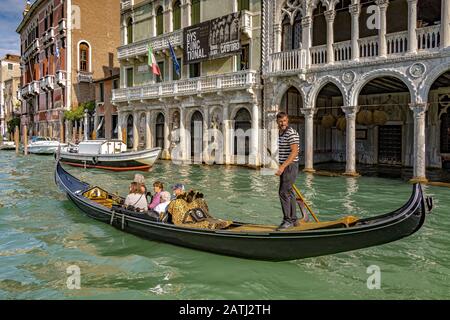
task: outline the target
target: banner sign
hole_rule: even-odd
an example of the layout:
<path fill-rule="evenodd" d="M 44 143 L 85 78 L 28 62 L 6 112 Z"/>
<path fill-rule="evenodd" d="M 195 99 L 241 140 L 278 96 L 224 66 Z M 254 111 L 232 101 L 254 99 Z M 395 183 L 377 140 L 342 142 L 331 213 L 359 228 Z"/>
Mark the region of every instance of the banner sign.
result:
<path fill-rule="evenodd" d="M 215 59 L 235 54 L 241 50 L 240 35 L 240 27 L 241 13 L 237 12 L 208 21 L 184 29 L 183 36 L 183 43 L 184 51 L 183 62 L 186 64 L 195 63 L 210 59 Z"/>

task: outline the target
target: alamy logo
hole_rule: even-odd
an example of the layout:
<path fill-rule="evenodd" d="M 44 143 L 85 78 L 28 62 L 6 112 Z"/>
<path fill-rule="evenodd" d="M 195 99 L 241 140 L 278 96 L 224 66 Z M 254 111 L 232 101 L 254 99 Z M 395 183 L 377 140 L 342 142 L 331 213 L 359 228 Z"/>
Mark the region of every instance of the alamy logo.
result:
<path fill-rule="evenodd" d="M 381 287 L 381 271 L 379 266 L 375 265 L 372 265 L 367 268 L 366 273 L 371 275 L 367 278 L 367 288 L 370 290 L 376 289 L 380 289 Z"/>
<path fill-rule="evenodd" d="M 80 7 L 76 5 L 72 5 L 72 29 L 81 29 L 81 11 Z"/>
<path fill-rule="evenodd" d="M 66 273 L 71 275 L 67 278 L 67 279 L 66 283 L 69 290 L 73 290 L 75 289 L 79 290 L 81 287 L 81 272 L 79 267 L 75 265 L 71 265 L 66 269 Z"/>
<path fill-rule="evenodd" d="M 378 6 L 374 5 L 370 5 L 367 9 L 367 14 L 370 16 L 367 18 L 366 25 L 369 30 L 373 30 L 375 29 L 379 30 L 380 28 L 380 10 Z"/>

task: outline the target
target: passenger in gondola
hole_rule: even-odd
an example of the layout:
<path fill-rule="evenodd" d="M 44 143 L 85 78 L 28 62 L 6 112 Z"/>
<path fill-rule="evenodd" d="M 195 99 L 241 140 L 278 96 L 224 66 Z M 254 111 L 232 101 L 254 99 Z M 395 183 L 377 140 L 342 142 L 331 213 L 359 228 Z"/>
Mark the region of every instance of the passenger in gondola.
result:
<path fill-rule="evenodd" d="M 145 192 L 144 194 L 138 182 L 132 182 L 129 189 L 129 193 L 125 200 L 124 204 L 125 208 L 126 208 L 133 211 L 142 212 L 146 212 L 148 209 L 148 204 L 145 196 Z"/>
<path fill-rule="evenodd" d="M 150 210 L 154 210 L 158 204 L 159 205 L 161 202 L 161 198 L 160 200 L 161 195 L 162 194 L 160 193 L 164 191 L 164 187 L 162 183 L 160 181 L 156 181 L 153 185 L 153 189 L 155 193 L 152 197 L 151 203 L 148 205 L 148 209 Z"/>
<path fill-rule="evenodd" d="M 178 183 L 178 184 L 173 185 L 172 188 L 173 194 L 171 200 L 173 200 L 177 199 L 177 198 L 185 193 L 185 188 L 183 184 Z"/>
<path fill-rule="evenodd" d="M 165 213 L 168 206 L 171 200 L 171 196 L 169 192 L 167 191 L 162 191 L 160 195 L 160 199 L 161 201 L 154 209 L 154 211 L 158 213 L 158 214 Z"/>

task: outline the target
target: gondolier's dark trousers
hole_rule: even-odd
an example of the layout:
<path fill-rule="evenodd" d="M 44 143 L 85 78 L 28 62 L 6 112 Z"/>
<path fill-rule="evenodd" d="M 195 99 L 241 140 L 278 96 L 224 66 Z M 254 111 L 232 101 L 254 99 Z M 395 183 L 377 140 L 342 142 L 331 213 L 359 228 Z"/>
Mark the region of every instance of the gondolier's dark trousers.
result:
<path fill-rule="evenodd" d="M 296 199 L 294 194 L 292 185 L 294 184 L 298 175 L 298 162 L 294 162 L 288 166 L 280 177 L 279 196 L 283 213 L 283 222 L 293 223 L 297 221 L 296 208 Z"/>

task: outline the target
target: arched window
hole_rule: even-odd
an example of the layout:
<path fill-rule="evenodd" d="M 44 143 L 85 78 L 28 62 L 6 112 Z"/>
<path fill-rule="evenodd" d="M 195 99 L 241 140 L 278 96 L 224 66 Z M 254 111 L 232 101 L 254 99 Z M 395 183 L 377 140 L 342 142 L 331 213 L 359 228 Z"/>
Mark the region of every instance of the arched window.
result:
<path fill-rule="evenodd" d="M 282 50 L 285 51 L 297 49 L 301 48 L 302 36 L 302 32 L 301 21 L 302 17 L 299 11 L 294 18 L 293 24 L 291 24 L 291 18 L 287 15 L 285 16 L 282 23 Z"/>
<path fill-rule="evenodd" d="M 194 25 L 200 23 L 200 0 L 192 0 L 191 9 L 191 24 Z"/>
<path fill-rule="evenodd" d="M 156 12 L 156 31 L 157 35 L 159 35 L 163 34 L 164 30 L 163 13 L 163 9 L 160 5 L 158 8 Z"/>
<path fill-rule="evenodd" d="M 190 135 L 191 133 L 191 157 L 195 157 L 195 156 L 199 157 L 200 154 L 203 150 L 203 116 L 200 111 L 195 111 L 191 119 L 191 124 L 190 129 L 191 127 Z"/>
<path fill-rule="evenodd" d="M 239 129 L 243 130 L 244 134 L 247 130 L 251 129 L 251 116 L 248 110 L 244 108 L 241 108 L 236 114 L 234 118 L 234 127 L 235 133 L 239 130 Z M 245 157 L 249 155 L 250 145 L 250 141 L 249 136 L 246 135 L 245 138 L 244 152 Z M 238 138 L 236 134 L 235 134 L 234 141 L 234 155 L 238 155 L 238 145 L 239 147 Z"/>
<path fill-rule="evenodd" d="M 82 71 L 89 72 L 90 70 L 90 63 L 89 59 L 90 55 L 89 49 L 90 50 L 89 46 L 86 42 L 82 42 L 79 46 L 79 70 Z"/>
<path fill-rule="evenodd" d="M 173 30 L 175 31 L 181 29 L 181 4 L 180 0 L 178 0 L 174 2 L 173 7 Z"/>
<path fill-rule="evenodd" d="M 156 119 L 156 147 L 164 148 L 164 128 L 165 118 L 163 114 L 161 113 L 159 113 Z"/>
<path fill-rule="evenodd" d="M 127 21 L 127 31 L 126 29 L 127 35 L 127 44 L 131 44 L 133 41 L 133 23 L 132 18 L 129 18 Z"/>

